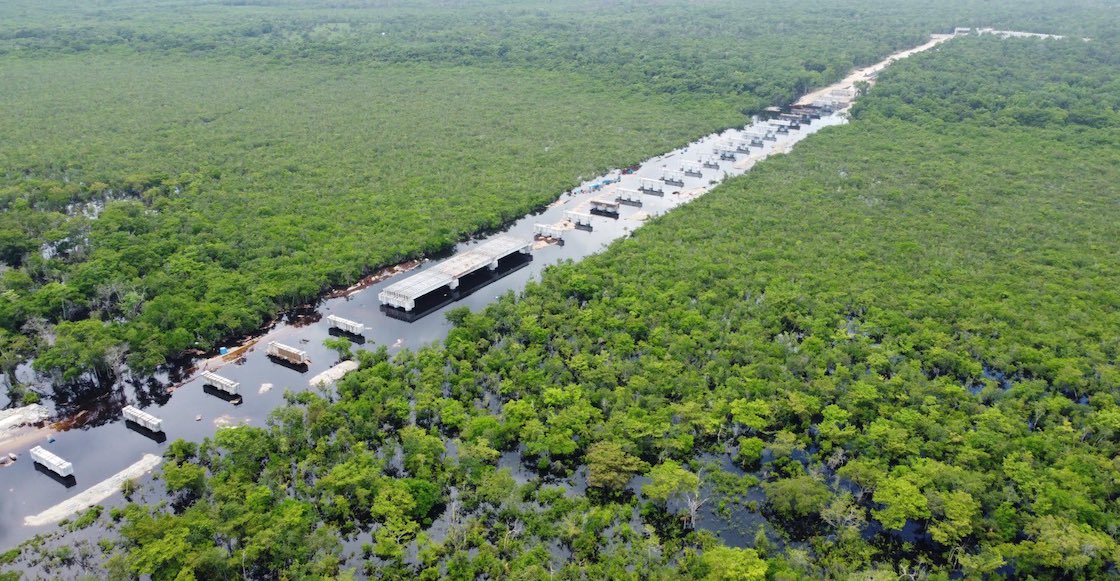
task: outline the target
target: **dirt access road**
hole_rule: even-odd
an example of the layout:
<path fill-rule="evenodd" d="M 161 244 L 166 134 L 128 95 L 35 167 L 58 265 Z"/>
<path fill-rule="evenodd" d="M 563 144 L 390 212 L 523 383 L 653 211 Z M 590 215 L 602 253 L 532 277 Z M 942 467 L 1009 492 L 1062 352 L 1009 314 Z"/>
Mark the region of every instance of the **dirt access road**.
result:
<path fill-rule="evenodd" d="M 926 51 L 956 37 L 956 34 L 936 34 L 931 36 L 931 40 L 919 46 L 896 53 L 886 59 L 875 64 L 861 69 L 857 69 L 842 80 L 838 82 L 803 96 L 794 104 L 798 106 L 810 106 L 814 101 L 829 100 L 832 96 L 832 92 L 837 90 L 854 89 L 855 83 L 863 81 L 873 85 L 877 74 L 898 60 L 909 57 L 914 54 Z"/>

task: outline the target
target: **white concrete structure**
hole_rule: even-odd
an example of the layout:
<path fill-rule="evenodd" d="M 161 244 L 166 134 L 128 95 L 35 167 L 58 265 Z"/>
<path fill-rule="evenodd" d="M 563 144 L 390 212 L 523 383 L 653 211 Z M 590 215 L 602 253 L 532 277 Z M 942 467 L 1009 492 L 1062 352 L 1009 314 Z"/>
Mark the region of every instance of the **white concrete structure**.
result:
<path fill-rule="evenodd" d="M 750 153 L 750 142 L 746 140 L 742 139 L 733 139 L 732 142 L 736 152 L 741 153 Z"/>
<path fill-rule="evenodd" d="M 649 178 L 641 178 L 640 181 L 639 191 L 647 193 L 661 193 L 664 191 L 661 183 L 657 180 Z"/>
<path fill-rule="evenodd" d="M 793 114 L 800 115 L 803 121 L 809 121 L 820 118 L 820 112 L 817 110 L 810 107 L 805 107 L 792 107 L 790 111 Z"/>
<path fill-rule="evenodd" d="M 563 230 L 555 225 L 537 223 L 534 226 L 534 235 L 537 237 L 556 240 L 563 240 Z"/>
<path fill-rule="evenodd" d="M 702 177 L 702 167 L 700 161 L 686 160 L 682 160 L 680 163 L 680 169 L 685 175 L 695 177 Z"/>
<path fill-rule="evenodd" d="M 685 177 L 683 173 L 666 169 L 662 173 L 661 180 L 666 184 L 679 186 L 683 186 Z"/>
<path fill-rule="evenodd" d="M 641 202 L 641 191 L 636 190 L 620 188 L 616 190 L 617 200 L 621 202 Z"/>
<path fill-rule="evenodd" d="M 820 99 L 812 101 L 811 105 L 815 108 L 819 109 L 828 113 L 832 112 L 841 106 L 836 100 L 830 99 Z"/>
<path fill-rule="evenodd" d="M 789 132 L 789 128 L 788 123 L 778 120 L 773 120 L 768 123 L 773 127 L 775 132 L 779 134 L 786 134 Z"/>
<path fill-rule="evenodd" d="M 159 432 L 163 431 L 162 425 L 163 420 L 136 407 L 130 405 L 123 407 L 122 414 L 125 419 L 133 422 L 153 432 Z"/>
<path fill-rule="evenodd" d="M 712 152 L 717 155 L 723 152 L 728 151 L 733 151 L 733 147 L 731 144 L 731 138 L 724 139 L 720 139 L 713 144 Z"/>
<path fill-rule="evenodd" d="M 589 201 L 593 210 L 605 213 L 618 214 L 620 210 L 620 205 L 618 201 L 614 200 L 596 198 Z"/>
<path fill-rule="evenodd" d="M 565 218 L 577 226 L 583 225 L 584 226 L 591 226 L 593 217 L 591 214 L 574 211 L 565 211 Z"/>
<path fill-rule="evenodd" d="M 720 166 L 718 157 L 709 155 L 710 156 L 704 156 L 701 161 L 703 168 L 719 170 Z"/>
<path fill-rule="evenodd" d="M 529 254 L 532 248 L 532 241 L 506 235 L 502 235 L 450 258 L 428 269 L 387 287 L 379 293 L 379 300 L 384 304 L 409 311 L 415 308 L 416 299 L 445 286 L 453 289 L 457 288 L 461 278 L 486 267 L 492 270 L 497 268 L 499 260 L 514 253 Z"/>
<path fill-rule="evenodd" d="M 221 390 L 234 395 L 239 394 L 239 382 L 234 381 L 209 371 L 203 371 L 201 375 L 205 385 L 210 385 Z M 266 352 L 271 355 L 271 349 L 274 342 L 269 344 L 269 350 Z"/>
<path fill-rule="evenodd" d="M 800 125 L 802 121 L 802 116 L 789 113 L 784 113 L 779 116 L 779 121 L 785 122 L 788 127 L 795 130 L 800 128 Z"/>
<path fill-rule="evenodd" d="M 71 463 L 63 459 L 39 446 L 36 446 L 30 449 L 29 453 L 34 462 L 38 463 L 62 477 L 68 477 L 73 475 L 73 467 Z"/>
<path fill-rule="evenodd" d="M 355 335 L 360 335 L 364 332 L 365 328 L 364 324 L 349 320 L 332 314 L 327 317 L 330 326 Z"/>
<path fill-rule="evenodd" d="M 272 341 L 267 346 L 266 353 L 270 356 L 287 361 L 295 365 L 305 365 L 310 363 L 310 359 L 307 352 L 291 346 Z"/>

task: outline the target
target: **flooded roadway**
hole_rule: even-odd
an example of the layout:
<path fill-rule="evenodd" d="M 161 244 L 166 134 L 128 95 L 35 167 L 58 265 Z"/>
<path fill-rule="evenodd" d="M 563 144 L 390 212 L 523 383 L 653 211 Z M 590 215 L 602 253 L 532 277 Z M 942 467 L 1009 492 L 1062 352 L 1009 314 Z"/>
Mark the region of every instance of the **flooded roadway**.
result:
<path fill-rule="evenodd" d="M 53 442 L 47 442 L 48 431 L 30 432 L 21 439 L 0 443 L 0 451 L 18 451 L 20 461 L 0 470 L 0 547 L 10 547 L 36 534 L 50 531 L 53 526 L 24 526 L 24 518 L 41 512 L 103 481 L 150 454 L 162 454 L 168 443 L 178 438 L 199 441 L 212 435 L 219 426 L 242 424 L 263 426 L 270 412 L 284 403 L 284 391 L 309 389 L 308 379 L 338 363 L 336 354 L 323 346 L 323 340 L 331 336 L 326 316 L 332 314 L 367 325 L 363 343 L 354 347 L 374 350 L 385 345 L 391 354 L 443 340 L 451 326 L 443 314 L 450 308 L 482 309 L 504 293 L 521 291 L 529 280 L 538 279 L 544 267 L 566 260 L 576 261 L 602 250 L 611 242 L 626 236 L 646 220 L 700 196 L 721 180 L 747 172 L 756 162 L 775 153 L 786 153 L 793 144 L 822 128 L 847 122 L 843 113 L 833 113 L 811 122 L 737 156 L 737 161 L 719 161 L 719 169 L 704 168 L 700 177 L 684 176 L 683 185 L 663 185 L 664 195 L 641 195 L 641 207 L 623 204 L 618 219 L 595 215 L 590 229 L 565 230 L 563 244 L 539 245 L 528 258 L 505 258 L 494 273 L 483 272 L 464 279 L 457 293 L 430 297 L 408 317 L 382 309 L 377 296 L 381 289 L 439 262 L 427 260 L 414 270 L 391 277 L 344 296 L 322 300 L 313 311 L 277 325 L 247 350 L 241 362 L 224 364 L 219 370 L 212 359 L 209 368 L 241 384 L 242 404 L 235 405 L 205 389 L 198 377 L 181 382 L 168 377 L 122 386 L 95 413 L 103 419 L 51 435 Z M 526 216 L 510 225 L 503 233 L 531 239 L 536 224 L 562 224 L 568 211 L 586 212 L 591 198 L 612 198 L 616 188 L 638 189 L 641 178 L 661 179 L 664 170 L 679 171 L 683 160 L 698 161 L 713 155 L 713 147 L 731 138 L 745 137 L 745 129 L 734 129 L 704 137 L 688 146 L 645 161 L 631 175 L 616 171 L 587 182 L 582 187 L 564 194 L 544 211 Z M 271 339 L 306 350 L 313 362 L 305 372 L 270 361 L 263 348 Z M 38 444 L 73 463 L 75 477 L 65 481 L 34 465 L 25 451 Z M 163 419 L 165 439 L 130 427 L 120 418 L 120 409 L 129 403 Z M 590 186 L 615 177 L 620 181 L 593 192 Z M 456 253 L 480 243 L 486 239 L 459 244 Z M 169 393 L 166 383 L 181 384 Z M 839 82 L 834 88 L 849 86 Z"/>

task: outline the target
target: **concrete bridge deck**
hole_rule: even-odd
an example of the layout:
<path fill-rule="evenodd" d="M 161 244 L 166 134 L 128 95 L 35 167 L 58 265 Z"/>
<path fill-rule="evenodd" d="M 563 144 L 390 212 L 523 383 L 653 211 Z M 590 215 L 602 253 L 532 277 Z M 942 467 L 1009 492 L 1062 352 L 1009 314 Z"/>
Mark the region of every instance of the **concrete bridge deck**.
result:
<path fill-rule="evenodd" d="M 416 299 L 445 286 L 453 289 L 458 286 L 459 279 L 485 267 L 495 269 L 499 260 L 516 252 L 527 253 L 531 251 L 532 241 L 503 235 L 454 256 L 428 269 L 387 287 L 379 293 L 379 300 L 384 304 L 410 311 L 415 308 Z"/>

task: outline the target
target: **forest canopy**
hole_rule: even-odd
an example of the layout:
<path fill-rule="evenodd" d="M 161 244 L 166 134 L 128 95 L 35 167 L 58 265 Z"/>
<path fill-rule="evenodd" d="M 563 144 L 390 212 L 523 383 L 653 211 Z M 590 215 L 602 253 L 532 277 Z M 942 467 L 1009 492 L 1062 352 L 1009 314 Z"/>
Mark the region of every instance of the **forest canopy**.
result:
<path fill-rule="evenodd" d="M 180 1 L 75 3 L 67 0 L 14 0 L 0 5 L 0 141 L 0 368 L 17 404 L 16 368 L 29 359 L 49 387 L 92 382 L 104 388 L 130 372 L 144 377 L 172 357 L 202 351 L 254 331 L 277 314 L 386 265 L 433 252 L 541 206 L 583 178 L 656 154 L 713 130 L 744 123 L 745 115 L 792 98 L 937 32 L 972 22 L 1107 38 L 1116 33 L 1094 3 L 1017 2 L 1017 10 L 964 1 L 928 3 L 846 0 L 810 7 L 794 2 L 517 2 L 485 3 L 410 2 Z"/>
<path fill-rule="evenodd" d="M 295 393 L 264 428 L 229 429 L 198 445 L 171 445 L 164 480 L 171 504 L 131 505 L 118 513 L 120 543 L 108 549 L 110 571 L 154 578 L 339 574 L 422 578 L 645 578 L 750 579 L 1026 576 L 1088 578 L 1110 575 L 1118 565 L 1118 352 L 1120 155 L 1115 76 L 1120 54 L 1085 42 L 963 38 L 893 65 L 857 106 L 850 125 L 830 128 L 614 244 L 602 255 L 549 269 L 540 282 L 477 313 L 454 312 L 455 327 L 443 344 L 389 358 L 385 351 L 359 351 L 360 368 L 327 394 Z"/>

